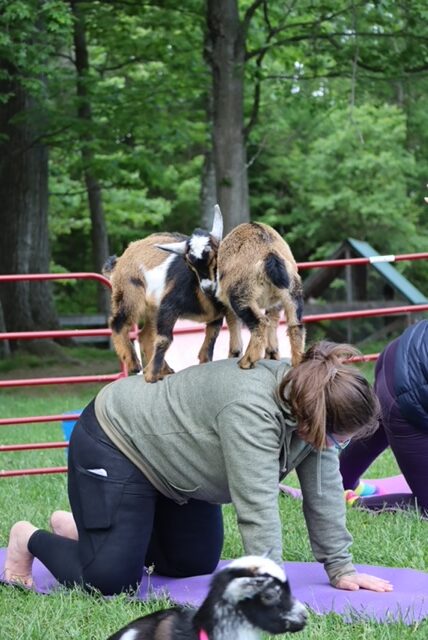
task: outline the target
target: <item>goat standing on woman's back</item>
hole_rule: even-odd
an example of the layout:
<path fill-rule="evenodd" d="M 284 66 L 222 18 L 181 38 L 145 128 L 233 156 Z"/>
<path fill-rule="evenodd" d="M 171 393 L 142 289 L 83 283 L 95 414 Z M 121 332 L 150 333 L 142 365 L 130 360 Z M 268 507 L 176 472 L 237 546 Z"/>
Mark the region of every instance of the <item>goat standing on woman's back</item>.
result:
<path fill-rule="evenodd" d="M 190 237 L 174 233 L 157 233 L 130 244 L 120 258 L 110 257 L 102 272 L 111 278 L 112 290 L 112 314 L 110 318 L 113 345 L 119 357 L 126 365 L 129 371 L 141 371 L 141 364 L 129 334 L 133 326 L 141 321 L 143 326 L 139 334 L 139 340 L 145 360 L 144 376 L 147 382 L 154 382 L 173 372 L 165 360 L 165 354 L 173 339 L 173 328 L 178 318 L 185 318 L 206 324 L 205 338 L 198 355 L 200 363 L 212 360 L 214 345 L 220 331 L 226 309 L 214 295 L 218 247 L 222 236 L 223 224 L 220 209 L 215 207 L 213 226 L 210 232 L 196 229 Z M 238 332 L 236 319 L 230 313 L 231 334 Z"/>
<path fill-rule="evenodd" d="M 250 331 L 251 337 L 245 353 L 239 362 L 241 368 L 251 368 L 260 358 L 279 359 L 277 331 L 281 308 L 285 312 L 291 349 L 291 358 L 293 367 L 299 363 L 303 354 L 305 341 L 305 334 L 302 322 L 303 306 L 303 290 L 296 263 L 288 245 L 272 227 L 261 223 L 244 223 L 233 229 L 220 244 L 217 260 L 217 298 L 237 316 Z"/>

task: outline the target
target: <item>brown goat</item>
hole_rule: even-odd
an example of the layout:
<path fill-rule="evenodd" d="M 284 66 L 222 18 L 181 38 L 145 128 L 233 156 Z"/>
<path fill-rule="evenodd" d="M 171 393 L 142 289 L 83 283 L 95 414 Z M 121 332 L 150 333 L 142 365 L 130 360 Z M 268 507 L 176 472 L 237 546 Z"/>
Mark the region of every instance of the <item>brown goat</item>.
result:
<path fill-rule="evenodd" d="M 301 281 L 294 258 L 288 245 L 276 231 L 268 225 L 260 223 L 244 223 L 233 229 L 220 244 L 217 259 L 217 297 L 227 307 L 232 310 L 236 315 L 250 330 L 251 336 L 246 352 L 239 362 L 240 368 L 251 368 L 260 358 L 279 359 L 277 334 L 277 328 L 281 309 L 284 309 L 290 342 L 292 365 L 297 365 L 300 361 L 304 350 L 305 332 L 302 323 L 303 301 L 303 293 Z M 264 315 L 262 309 L 266 310 Z"/>
<path fill-rule="evenodd" d="M 110 277 L 112 286 L 112 314 L 110 320 L 113 344 L 118 356 L 126 365 L 129 371 L 141 371 L 141 364 L 128 334 L 135 324 L 142 323 L 139 339 L 145 362 L 143 373 L 147 382 L 154 382 L 173 372 L 165 360 L 165 354 L 172 341 L 174 326 L 178 318 L 185 318 L 206 324 L 205 338 L 198 355 L 200 364 L 212 360 L 214 346 L 223 322 L 224 315 L 232 316 L 218 300 L 215 295 L 215 282 L 218 246 L 221 239 L 223 224 L 220 210 L 216 206 L 212 232 L 196 229 L 190 237 L 174 233 L 153 234 L 144 239 L 131 243 L 120 258 L 110 257 L 102 272 Z M 235 317 L 230 317 L 230 325 L 236 326 L 235 333 L 239 331 Z"/>

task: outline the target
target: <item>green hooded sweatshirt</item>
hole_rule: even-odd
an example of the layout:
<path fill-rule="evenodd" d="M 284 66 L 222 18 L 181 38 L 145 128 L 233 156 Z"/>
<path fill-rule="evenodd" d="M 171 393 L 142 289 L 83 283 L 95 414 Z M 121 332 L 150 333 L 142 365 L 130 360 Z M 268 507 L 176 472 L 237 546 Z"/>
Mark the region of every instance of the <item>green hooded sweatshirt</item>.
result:
<path fill-rule="evenodd" d="M 278 501 L 278 484 L 293 468 L 297 472 L 303 495 L 303 509 L 313 553 L 318 561 L 323 563 L 332 585 L 342 576 L 355 573 L 349 550 L 352 538 L 346 527 L 346 510 L 337 452 L 331 447 L 318 451 L 298 437 L 294 418 L 288 404 L 280 399 L 276 389 L 290 366 L 289 360 L 276 361 L 262 360 L 251 370 L 240 369 L 235 358 L 190 367 L 153 384 L 146 383 L 141 375 L 117 380 L 101 390 L 95 401 L 96 415 L 103 429 L 120 450 L 138 467 L 162 494 L 183 505 L 190 498 L 220 504 L 233 502 L 246 555 L 269 553 L 276 562 L 282 562 L 282 535 Z"/>

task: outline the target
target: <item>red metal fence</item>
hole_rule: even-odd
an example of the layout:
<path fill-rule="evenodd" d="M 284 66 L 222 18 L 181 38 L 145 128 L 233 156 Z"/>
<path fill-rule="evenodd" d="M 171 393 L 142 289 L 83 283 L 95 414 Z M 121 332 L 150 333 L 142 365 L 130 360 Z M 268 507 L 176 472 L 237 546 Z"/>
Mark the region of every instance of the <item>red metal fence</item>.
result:
<path fill-rule="evenodd" d="M 337 320 L 409 314 L 428 311 L 428 304 L 407 305 L 366 310 L 307 315 L 303 319 L 305 323 L 314 323 L 326 320 Z M 121 371 L 116 374 L 25 379 L 21 380 L 0 380 L 0 388 L 13 387 L 109 382 L 127 375 L 126 369 L 122 364 Z M 338 267 L 350 265 L 362 265 L 383 262 L 396 262 L 428 259 L 428 253 L 423 253 L 381 256 L 375 256 L 371 258 L 360 258 L 307 262 L 297 264 L 300 269 Z M 0 340 L 26 340 L 67 337 L 110 336 L 112 331 L 107 327 L 103 329 L 83 329 L 51 331 L 0 333 Z M 16 281 L 47 280 L 93 280 L 110 287 L 110 281 L 99 273 L 69 273 L 60 274 L 0 275 L 0 283 Z M 0 418 L 0 426 L 66 421 L 75 421 L 80 414 L 67 414 L 6 418 Z M 56 442 L 0 445 L 0 452 L 67 448 L 69 442 Z M 47 474 L 66 472 L 67 466 L 57 467 L 9 470 L 0 470 L 0 477 Z M 205 328 L 196 326 L 176 329 L 174 335 L 203 332 Z M 377 360 L 378 354 L 367 354 L 357 360 Z M 136 339 L 138 331 L 136 329 L 130 334 L 131 338 Z"/>

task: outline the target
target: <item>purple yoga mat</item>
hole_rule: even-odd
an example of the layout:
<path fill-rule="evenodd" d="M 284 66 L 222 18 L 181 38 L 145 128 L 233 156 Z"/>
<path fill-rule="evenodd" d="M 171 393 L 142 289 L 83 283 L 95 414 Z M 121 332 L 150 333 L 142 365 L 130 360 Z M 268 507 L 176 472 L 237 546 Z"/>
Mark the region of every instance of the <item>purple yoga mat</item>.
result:
<path fill-rule="evenodd" d="M 335 589 L 329 585 L 323 567 L 317 563 L 308 563 L 286 562 L 284 567 L 290 581 L 294 595 L 316 613 L 323 614 L 333 612 L 343 615 L 345 622 L 352 622 L 355 617 L 385 622 L 393 622 L 402 621 L 408 625 L 428 617 L 428 573 L 409 569 L 383 567 L 363 565 L 357 565 L 358 571 L 375 575 L 390 580 L 394 585 L 394 593 L 376 593 L 364 590 L 350 592 Z M 169 595 L 173 601 L 180 603 L 200 604 L 206 595 L 210 579 L 209 575 L 178 579 L 144 574 L 138 596 L 143 600 L 148 596 L 156 596 Z M 50 573 L 39 561 L 35 560 L 33 567 L 33 573 L 36 589 L 39 593 L 49 593 L 59 585 Z M 0 549 L 0 576 L 2 576 L 6 549 Z M 227 565 L 227 561 L 221 561 L 219 567 Z"/>
<path fill-rule="evenodd" d="M 376 487 L 376 491 L 375 495 L 402 494 L 411 494 L 412 492 L 402 474 L 394 476 L 380 479 L 364 479 L 364 481 Z M 279 485 L 281 491 L 289 495 L 294 498 L 298 499 L 302 498 L 301 490 L 284 484 Z"/>

